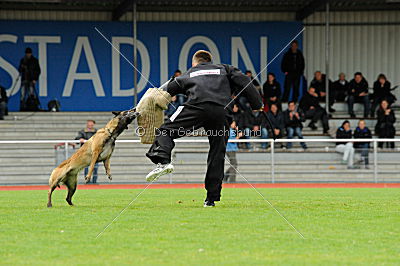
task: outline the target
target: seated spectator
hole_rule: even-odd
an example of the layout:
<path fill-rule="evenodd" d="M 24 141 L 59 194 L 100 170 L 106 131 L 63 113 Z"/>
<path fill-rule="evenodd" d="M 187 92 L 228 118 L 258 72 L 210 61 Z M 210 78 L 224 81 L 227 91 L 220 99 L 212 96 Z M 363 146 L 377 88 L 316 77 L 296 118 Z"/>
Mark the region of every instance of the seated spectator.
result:
<path fill-rule="evenodd" d="M 370 143 L 368 142 L 354 142 L 354 147 L 359 150 L 360 150 L 362 160 L 364 161 L 365 167 L 367 170 L 369 167 L 369 151 Z M 372 136 L 371 132 L 367 126 L 366 128 L 365 121 L 363 120 L 359 120 L 358 125 L 358 127 L 354 130 L 354 134 L 353 135 L 355 139 L 365 138 L 368 139 L 372 138 Z"/>
<path fill-rule="evenodd" d="M 271 123 L 273 128 L 272 129 L 274 135 L 276 139 L 284 137 L 283 136 L 284 124 L 284 120 L 282 112 L 278 109 L 277 105 L 273 104 L 272 103 L 270 110 L 267 114 L 268 117 Z M 266 121 L 265 120 L 263 129 L 268 133 L 267 128 L 268 126 Z M 282 142 L 281 147 L 281 148 L 285 148 Z M 262 117 L 263 118 L 265 119 L 266 118 Z"/>
<path fill-rule="evenodd" d="M 347 163 L 348 170 L 349 169 L 354 169 L 353 162 L 354 164 L 354 153 L 355 151 L 352 142 L 338 142 L 337 141 L 335 150 L 339 153 L 343 153 L 342 163 Z M 352 137 L 352 132 L 350 126 L 349 120 L 345 120 L 342 124 L 337 130 L 336 135 L 336 139 L 351 139 Z"/>
<path fill-rule="evenodd" d="M 0 86 L 0 120 L 4 120 L 4 116 L 6 115 L 8 99 L 6 92 L 6 89 L 4 87 Z"/>
<path fill-rule="evenodd" d="M 364 104 L 364 117 L 368 117 L 369 111 L 370 105 L 369 107 L 368 85 L 368 83 L 364 77 L 363 77 L 361 72 L 356 72 L 354 75 L 354 79 L 351 80 L 349 84 L 348 99 L 348 111 L 352 119 L 356 117 L 354 111 L 353 112 L 354 103 L 358 102 Z"/>
<path fill-rule="evenodd" d="M 80 141 L 81 146 L 83 145 L 85 141 L 91 138 L 97 131 L 97 129 L 93 127 L 95 126 L 95 120 L 87 120 L 86 128 L 85 128 L 78 132 L 78 134 L 76 138 L 75 139 Z M 97 183 L 98 173 L 98 165 L 96 162 L 93 174 L 92 181 L 93 183 Z M 86 177 L 88 173 L 88 167 L 86 167 L 84 171 L 84 176 Z"/>
<path fill-rule="evenodd" d="M 347 97 L 349 82 L 346 80 L 344 72 L 339 74 L 339 79 L 337 80 L 333 83 L 333 87 L 335 92 L 335 100 L 338 101 L 345 101 L 346 97 Z"/>
<path fill-rule="evenodd" d="M 176 101 L 178 105 L 179 106 L 183 105 L 187 100 L 187 96 L 183 94 L 177 94 L 176 97 Z M 182 74 L 181 70 L 178 69 L 174 72 L 173 77 L 178 77 L 182 75 Z"/>
<path fill-rule="evenodd" d="M 235 100 L 243 111 L 251 110 L 250 106 L 247 99 L 244 95 L 244 93 L 239 93 L 244 89 L 242 88 L 234 88 L 235 94 L 236 95 L 237 93 L 237 96 L 234 96 Z M 262 97 L 262 93 L 261 88 L 259 82 L 255 79 L 253 79 L 252 72 L 249 70 L 248 69 L 245 73 L 245 75 L 249 77 L 249 82 L 251 81 L 252 83 L 260 94 Z"/>
<path fill-rule="evenodd" d="M 396 98 L 391 92 L 391 83 L 387 80 L 385 75 L 384 74 L 380 74 L 377 79 L 374 83 L 373 87 L 372 102 L 371 113 L 371 117 L 374 117 L 376 109 L 384 99 L 385 100 L 389 103 L 389 107 L 392 103 L 394 103 Z"/>
<path fill-rule="evenodd" d="M 229 142 L 228 141 L 226 148 L 226 155 L 228 158 L 230 166 L 229 167 L 226 171 L 224 177 L 224 181 L 227 182 L 236 182 L 236 171 L 237 165 L 236 152 L 238 151 L 238 147 L 237 143 Z M 229 139 L 239 139 L 241 136 L 241 134 L 237 127 L 236 122 L 237 121 L 232 121 L 232 122 L 230 126 L 230 132 Z"/>
<path fill-rule="evenodd" d="M 385 100 L 383 100 L 380 105 L 380 107 L 377 112 L 377 123 L 375 127 L 375 134 L 376 134 L 381 138 L 394 138 L 395 136 L 396 131 L 394 125 L 396 120 L 395 115 L 393 110 L 389 108 L 389 103 Z M 393 149 L 395 148 L 394 142 L 386 142 L 386 147 L 389 148 L 389 147 Z M 379 148 L 383 148 L 384 142 L 378 142 L 378 146 Z"/>
<path fill-rule="evenodd" d="M 246 110 L 242 114 L 240 119 L 242 128 L 244 129 L 244 136 L 242 136 L 246 139 L 250 139 L 251 136 L 258 136 L 262 138 L 263 139 L 268 139 L 268 127 L 263 114 L 259 111 Z M 263 142 L 260 147 L 264 149 L 268 148 L 268 142 Z M 251 143 L 246 143 L 246 147 L 247 149 L 251 149 L 252 147 Z"/>
<path fill-rule="evenodd" d="M 283 117 L 288 139 L 292 139 L 295 134 L 299 139 L 303 139 L 302 132 L 302 126 L 303 128 L 302 122 L 304 122 L 305 118 L 304 113 L 300 110 L 296 110 L 296 105 L 294 101 L 290 101 L 288 104 L 288 109 L 283 112 Z M 306 143 L 302 142 L 300 144 L 304 150 L 307 149 Z M 288 150 L 292 147 L 292 143 L 288 141 L 287 146 Z"/>
<path fill-rule="evenodd" d="M 308 91 L 302 98 L 300 102 L 299 108 L 302 110 L 305 115 L 306 120 L 307 119 L 311 119 L 311 121 L 308 126 L 309 127 L 313 130 L 317 130 L 317 126 L 314 124 L 319 120 L 321 120 L 323 127 L 323 134 L 327 134 L 329 129 L 328 116 L 324 108 L 321 107 L 319 103 L 319 99 L 318 95 L 313 87 L 310 87 Z"/>
<path fill-rule="evenodd" d="M 272 73 L 268 73 L 268 80 L 264 83 L 263 88 L 263 96 L 264 103 L 266 108 L 265 111 L 269 111 L 270 107 L 272 104 L 276 104 L 279 110 L 282 110 L 281 101 L 281 85 L 277 82 L 274 74 Z"/>
<path fill-rule="evenodd" d="M 250 70 L 246 70 L 245 75 L 249 77 L 252 82 L 254 86 L 260 94 L 262 97 L 262 92 L 261 87 L 259 83 L 253 76 L 251 71 Z"/>
<path fill-rule="evenodd" d="M 326 95 L 326 75 L 321 73 L 321 71 L 316 71 L 314 74 L 314 78 L 311 82 L 309 86 L 315 88 L 315 92 L 318 94 L 319 98 L 320 101 L 325 103 Z M 331 80 L 329 80 L 329 112 L 334 112 L 336 111 L 332 107 L 334 103 L 335 96 L 335 92 L 333 88 Z"/>

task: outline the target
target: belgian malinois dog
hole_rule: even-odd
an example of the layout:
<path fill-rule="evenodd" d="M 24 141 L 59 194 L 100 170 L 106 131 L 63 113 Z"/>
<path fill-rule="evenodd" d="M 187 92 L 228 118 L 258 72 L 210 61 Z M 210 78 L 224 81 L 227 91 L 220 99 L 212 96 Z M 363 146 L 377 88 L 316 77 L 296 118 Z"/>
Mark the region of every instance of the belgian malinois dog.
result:
<path fill-rule="evenodd" d="M 50 177 L 49 182 L 48 200 L 47 207 L 52 207 L 51 197 L 53 192 L 56 187 L 60 187 L 60 183 L 62 183 L 68 188 L 68 192 L 66 200 L 72 207 L 72 197 L 76 191 L 78 176 L 79 172 L 86 167 L 89 166 L 89 170 L 87 175 L 85 178 L 86 184 L 90 181 L 96 162 L 103 162 L 107 176 L 111 180 L 112 178 L 110 170 L 110 159 L 114 149 L 116 139 L 139 114 L 135 108 L 129 110 L 120 112 L 111 112 L 116 116 L 109 121 L 105 127 L 98 130 L 97 133 L 84 143 L 82 147 L 68 159 L 64 161 L 57 167 L 53 171 Z"/>

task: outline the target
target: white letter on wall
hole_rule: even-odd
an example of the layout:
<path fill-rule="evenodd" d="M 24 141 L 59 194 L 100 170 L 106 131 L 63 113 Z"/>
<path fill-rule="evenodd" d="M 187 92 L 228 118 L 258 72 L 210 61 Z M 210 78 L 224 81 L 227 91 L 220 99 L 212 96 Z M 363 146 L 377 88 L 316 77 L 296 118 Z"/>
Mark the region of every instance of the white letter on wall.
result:
<path fill-rule="evenodd" d="M 218 49 L 216 45 L 210 38 L 203 36 L 193 36 L 186 41 L 182 47 L 179 57 L 179 69 L 183 72 L 187 70 L 187 60 L 189 53 L 190 50 L 193 45 L 197 43 L 203 43 L 209 50 L 213 57 L 213 63 L 215 64 L 219 64 L 220 62 L 220 55 Z"/>
<path fill-rule="evenodd" d="M 250 57 L 245 46 L 241 37 L 232 37 L 231 40 L 231 64 L 234 66 L 238 67 L 239 65 L 239 54 L 240 54 L 245 66 L 246 70 L 250 70 L 253 74 L 253 78 L 254 77 L 258 74 L 255 70 L 254 66 L 251 61 Z M 260 79 L 256 78 L 254 78 L 258 81 Z"/>
<path fill-rule="evenodd" d="M 267 37 L 263 36 L 264 37 L 260 37 L 260 71 L 264 69 L 265 70 L 260 73 L 261 84 L 264 84 L 267 80 L 267 75 L 268 69 L 266 68 L 267 62 L 267 55 L 268 57 L 267 50 L 268 46 L 267 45 L 267 41 L 268 41 Z"/>
<path fill-rule="evenodd" d="M 19 92 L 21 79 L 19 79 L 18 83 L 14 84 L 15 80 L 18 78 L 19 73 L 17 69 L 11 64 L 2 57 L 0 55 L 0 67 L 4 69 L 11 77 L 12 81 L 11 85 L 7 90 L 7 94 L 12 93 L 8 91 L 10 91 L 14 85 L 15 87 L 13 94 L 14 95 Z M 7 42 L 16 43 L 17 41 L 17 36 L 13 35 L 5 34 L 1 34 L 0 37 L 0 42 Z M 8 95 L 11 96 L 13 96 L 12 95 Z"/>
<path fill-rule="evenodd" d="M 163 84 L 169 80 L 168 65 L 168 37 L 160 37 L 160 84 Z"/>
<path fill-rule="evenodd" d="M 27 43 L 38 43 L 38 56 L 39 64 L 41 68 L 41 74 L 39 78 L 39 95 L 42 96 L 47 96 L 47 43 L 60 43 L 61 41 L 61 37 L 59 36 L 25 36 L 24 38 L 24 42 Z"/>
<path fill-rule="evenodd" d="M 112 49 L 112 96 L 134 96 L 134 88 L 126 89 L 121 90 L 120 81 L 120 56 L 119 52 L 120 48 L 120 44 L 128 45 L 133 46 L 133 37 L 112 37 L 112 43 L 114 47 L 118 50 Z M 148 82 L 147 81 L 150 75 L 150 59 L 148 51 L 143 42 L 137 40 L 137 54 L 141 59 L 141 63 L 142 67 L 141 72 L 145 78 L 144 79 L 138 72 L 138 76 L 140 77 L 138 84 L 138 93 L 144 89 Z M 133 75 L 133 71 L 137 71 L 132 68 L 132 77 Z"/>
<path fill-rule="evenodd" d="M 76 43 L 72 58 L 67 77 L 63 92 L 63 97 L 70 97 L 72 92 L 73 85 L 75 80 L 91 80 L 93 84 L 95 91 L 97 97 L 101 96 L 105 96 L 104 90 L 102 85 L 96 64 L 91 47 L 89 41 L 88 37 L 78 37 Z M 83 49 L 89 69 L 90 73 L 76 73 L 82 52 Z"/>

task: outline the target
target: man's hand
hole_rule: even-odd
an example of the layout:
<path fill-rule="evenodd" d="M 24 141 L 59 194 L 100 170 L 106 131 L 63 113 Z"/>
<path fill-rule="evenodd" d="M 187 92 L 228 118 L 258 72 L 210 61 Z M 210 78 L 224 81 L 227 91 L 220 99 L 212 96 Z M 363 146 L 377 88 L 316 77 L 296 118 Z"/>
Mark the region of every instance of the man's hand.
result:
<path fill-rule="evenodd" d="M 363 92 L 358 95 L 361 97 L 365 96 L 369 93 Z"/>
<path fill-rule="evenodd" d="M 320 96 L 323 97 L 327 96 L 326 95 L 326 92 L 320 92 Z"/>
<path fill-rule="evenodd" d="M 36 84 L 36 80 L 33 80 L 32 83 L 35 84 Z"/>
<path fill-rule="evenodd" d="M 293 118 L 293 112 L 290 112 L 289 115 L 291 121 Z"/>
<path fill-rule="evenodd" d="M 314 106 L 310 106 L 310 110 L 312 110 L 316 108 Z"/>
<path fill-rule="evenodd" d="M 81 138 L 79 139 L 80 143 L 84 143 L 85 141 L 85 139 L 83 138 Z"/>
<path fill-rule="evenodd" d="M 272 101 L 276 101 L 277 99 L 277 97 L 275 95 L 274 97 L 270 97 L 271 102 Z"/>
<path fill-rule="evenodd" d="M 257 131 L 261 128 L 257 125 L 253 126 L 253 131 Z"/>
<path fill-rule="evenodd" d="M 299 114 L 300 113 L 296 112 L 295 115 L 297 118 L 298 120 L 299 118 Z"/>
<path fill-rule="evenodd" d="M 279 135 L 280 131 L 279 129 L 274 129 L 274 133 L 276 136 Z"/>
<path fill-rule="evenodd" d="M 385 109 L 385 115 L 389 115 L 391 111 L 391 109 L 387 109 L 386 111 Z"/>

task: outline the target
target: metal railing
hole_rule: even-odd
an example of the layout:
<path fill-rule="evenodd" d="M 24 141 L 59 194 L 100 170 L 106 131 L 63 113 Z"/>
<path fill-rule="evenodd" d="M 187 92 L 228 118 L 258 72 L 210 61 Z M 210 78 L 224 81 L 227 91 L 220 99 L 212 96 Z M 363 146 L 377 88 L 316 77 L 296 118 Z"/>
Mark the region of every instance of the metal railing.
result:
<path fill-rule="evenodd" d="M 357 143 L 355 142 L 369 143 L 373 154 L 373 178 L 374 182 L 378 182 L 378 142 L 400 142 L 400 139 L 382 139 L 374 138 L 372 139 L 275 139 L 277 140 L 269 139 L 247 139 L 229 140 L 229 142 L 242 143 L 269 143 L 270 147 L 270 150 L 261 151 L 269 154 L 270 158 L 270 174 L 272 183 L 276 183 L 276 162 L 275 158 L 277 151 L 277 144 L 286 143 L 290 142 L 295 143 L 303 142 L 308 143 L 323 143 L 350 142 Z M 0 147 L 4 144 L 58 144 L 63 143 L 67 147 L 71 144 L 76 144 L 80 143 L 79 140 L 11 140 L 9 141 L 0 141 Z M 208 143 L 208 139 L 201 139 L 193 137 L 175 140 L 176 143 Z M 116 143 L 140 143 L 139 139 L 134 140 L 117 140 Z M 72 154 L 69 154 L 68 147 L 65 150 L 65 158 L 68 158 Z M 392 159 L 400 161 L 400 156 L 399 156 Z M 170 182 L 172 182 L 172 178 L 171 176 Z M 400 173 L 396 174 L 400 175 Z"/>

